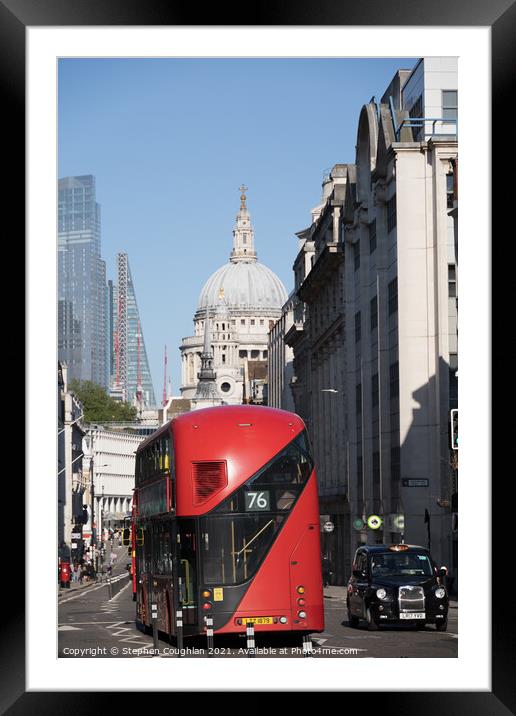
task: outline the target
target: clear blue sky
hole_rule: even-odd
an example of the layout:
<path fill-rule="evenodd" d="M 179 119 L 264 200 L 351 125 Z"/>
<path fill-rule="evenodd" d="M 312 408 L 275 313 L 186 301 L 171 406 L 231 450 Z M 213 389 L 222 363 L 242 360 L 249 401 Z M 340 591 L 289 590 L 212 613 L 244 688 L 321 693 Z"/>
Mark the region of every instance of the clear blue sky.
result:
<path fill-rule="evenodd" d="M 232 243 L 232 229 L 239 206 L 239 186 L 243 182 L 248 186 L 248 205 L 255 230 L 255 243 L 259 260 L 278 274 L 289 293 L 293 286 L 292 266 L 297 250 L 296 232 L 310 224 L 310 209 L 319 203 L 323 171 L 337 163 L 354 163 L 359 111 L 374 94 L 378 101 L 398 68 L 412 68 L 417 59 L 62 59 L 59 61 L 59 176 L 94 174 L 101 211 L 102 256 L 107 262 L 108 278 L 116 279 L 115 256 L 120 250 L 128 253 L 157 400 L 161 398 L 163 383 L 163 350 L 166 343 L 173 394 L 179 394 L 181 338 L 193 334 L 192 320 L 203 283 L 216 269 L 228 261 Z"/>

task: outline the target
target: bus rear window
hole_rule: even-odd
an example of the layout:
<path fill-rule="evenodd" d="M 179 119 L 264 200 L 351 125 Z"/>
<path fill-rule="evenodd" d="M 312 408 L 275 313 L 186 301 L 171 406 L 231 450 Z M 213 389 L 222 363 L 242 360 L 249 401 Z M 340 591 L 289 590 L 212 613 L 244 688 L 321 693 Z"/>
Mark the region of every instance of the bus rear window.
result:
<path fill-rule="evenodd" d="M 231 515 L 206 517 L 201 520 L 201 541 L 200 548 L 204 574 L 204 580 L 206 584 L 228 585 L 242 583 L 253 576 L 270 548 L 285 516 L 266 514 L 254 514 L 252 515 Z"/>

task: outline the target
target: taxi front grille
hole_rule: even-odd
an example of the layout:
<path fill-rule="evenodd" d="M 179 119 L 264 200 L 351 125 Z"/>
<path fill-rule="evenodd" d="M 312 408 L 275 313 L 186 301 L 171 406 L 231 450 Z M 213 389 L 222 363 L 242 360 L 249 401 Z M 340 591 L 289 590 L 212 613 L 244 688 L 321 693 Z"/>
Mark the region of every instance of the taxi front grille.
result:
<path fill-rule="evenodd" d="M 408 585 L 399 587 L 399 607 L 400 611 L 407 611 L 412 612 L 425 610 L 425 600 L 423 587 Z"/>

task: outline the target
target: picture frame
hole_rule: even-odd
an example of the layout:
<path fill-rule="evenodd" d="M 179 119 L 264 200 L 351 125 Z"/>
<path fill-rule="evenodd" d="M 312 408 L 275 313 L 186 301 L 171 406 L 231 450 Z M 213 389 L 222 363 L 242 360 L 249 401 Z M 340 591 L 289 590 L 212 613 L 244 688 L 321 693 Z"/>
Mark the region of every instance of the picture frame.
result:
<path fill-rule="evenodd" d="M 166 25 L 185 26 L 195 24 L 192 10 L 167 7 L 155 0 L 144 3 L 124 2 L 101 3 L 76 0 L 3 0 L 0 6 L 0 48 L 3 86 L 9 112 L 9 144 L 15 153 L 10 165 L 12 172 L 7 202 L 16 206 L 20 217 L 24 215 L 24 202 L 19 187 L 24 185 L 25 149 L 25 33 L 28 26 L 127 26 Z M 327 2 L 304 8 L 289 2 L 280 8 L 255 9 L 246 20 L 247 25 L 390 25 L 490 26 L 492 35 L 493 149 L 493 177 L 497 177 L 502 157 L 500 125 L 503 105 L 506 114 L 510 98 L 509 91 L 513 82 L 516 6 L 506 0 L 473 6 L 463 2 L 451 5 L 438 2 L 424 6 L 409 1 L 362 4 L 351 6 Z M 495 589 L 492 594 L 492 692 L 389 692 L 397 713 L 456 713 L 461 709 L 470 714 L 505 714 L 514 709 L 513 676 L 510 656 L 514 651 L 501 590 Z M 9 628 L 1 643 L 3 683 L 1 711 L 18 715 L 28 711 L 55 713 L 64 709 L 79 713 L 97 706 L 100 698 L 93 692 L 82 692 L 79 705 L 75 692 L 27 692 L 25 685 L 25 612 L 22 598 L 17 598 L 9 616 Z M 236 16 L 242 24 L 241 16 L 211 8 L 205 13 L 203 25 L 233 25 Z M 492 199 L 492 217 L 501 216 L 502 201 L 508 206 L 507 188 L 498 180 Z M 492 536 L 494 546 L 504 543 L 504 529 L 508 533 L 508 525 L 498 525 Z M 375 692 L 368 695 L 375 707 L 385 709 L 385 693 Z M 493 515 L 501 504 L 501 487 L 494 482 L 493 487 Z M 498 574 L 497 549 L 493 549 L 493 573 Z M 487 579 L 487 570 L 479 566 L 479 579 Z M 22 502 L 17 484 L 16 501 Z M 17 594 L 22 595 L 18 577 Z M 387 22 L 378 22 L 379 13 Z M 493 260 L 497 257 L 493 243 Z"/>

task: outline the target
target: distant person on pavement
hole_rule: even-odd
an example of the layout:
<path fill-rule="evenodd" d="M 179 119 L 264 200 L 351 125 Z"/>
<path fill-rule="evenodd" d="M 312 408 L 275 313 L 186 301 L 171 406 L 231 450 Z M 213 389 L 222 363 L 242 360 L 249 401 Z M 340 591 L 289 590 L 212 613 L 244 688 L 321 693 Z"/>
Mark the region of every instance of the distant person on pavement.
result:
<path fill-rule="evenodd" d="M 323 583 L 323 587 L 327 587 L 329 585 L 332 572 L 331 571 L 331 563 L 328 555 L 325 554 L 322 560 Z"/>

